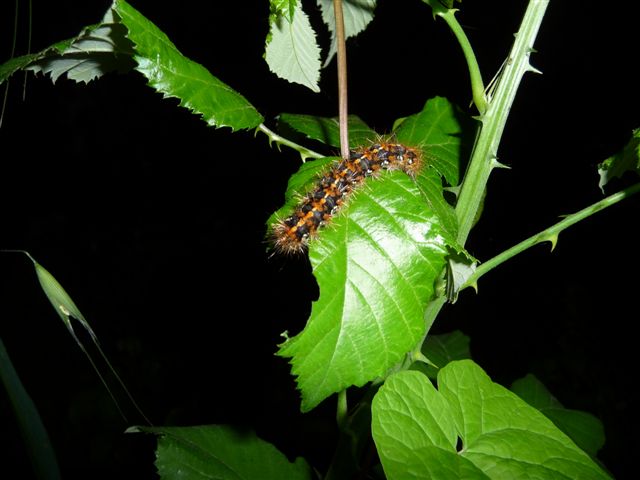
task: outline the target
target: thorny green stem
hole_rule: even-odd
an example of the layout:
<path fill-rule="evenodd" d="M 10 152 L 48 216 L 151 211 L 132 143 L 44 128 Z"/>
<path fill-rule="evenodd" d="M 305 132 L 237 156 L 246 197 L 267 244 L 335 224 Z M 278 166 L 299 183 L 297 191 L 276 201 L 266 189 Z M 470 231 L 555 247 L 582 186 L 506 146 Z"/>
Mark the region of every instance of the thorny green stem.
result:
<path fill-rule="evenodd" d="M 534 235 L 506 250 L 487 261 L 481 264 L 462 286 L 460 290 L 471 286 L 476 287 L 478 279 L 499 265 L 513 257 L 537 244 L 547 241 L 551 242 L 553 250 L 557 241 L 558 236 L 560 232 L 586 218 L 634 194 L 640 192 L 640 182 L 621 191 L 611 195 L 573 214 L 567 216 L 562 220 L 554 225 Z"/>
<path fill-rule="evenodd" d="M 469 166 L 465 175 L 456 207 L 456 214 L 459 222 L 458 243 L 464 246 L 475 220 L 490 173 L 497 165 L 497 151 L 511 107 L 522 78 L 527 71 L 537 72 L 529 63 L 529 57 L 538 31 L 550 0 L 530 0 L 514 43 L 498 82 L 494 96 L 489 101 L 486 111 L 481 117 L 481 130 L 477 138 Z"/>
<path fill-rule="evenodd" d="M 268 136 L 270 144 L 274 142 L 278 145 L 284 145 L 297 151 L 298 151 L 304 161 L 309 158 L 323 158 L 326 156 L 305 147 L 283 137 L 272 131 L 265 125 L 262 122 L 256 129 Z"/>
<path fill-rule="evenodd" d="M 459 224 L 458 242 L 463 247 L 473 225 L 491 170 L 498 165 L 496 157 L 498 147 L 511 106 L 522 77 L 526 71 L 536 71 L 529 65 L 529 57 L 549 0 L 530 0 L 515 41 L 501 76 L 494 96 L 487 99 L 486 109 L 480 119 L 482 123 L 456 206 L 456 213 Z M 446 302 L 445 296 L 438 296 L 427 305 L 424 318 L 426 326 L 424 341 L 439 312 Z M 476 64 L 475 57 L 469 57 L 465 52 L 468 63 L 470 58 Z M 469 65 L 470 73 L 478 66 Z M 442 13 L 436 12 L 446 19 Z M 467 47 L 463 45 L 464 52 Z M 474 81 L 472 72 L 472 85 Z"/>

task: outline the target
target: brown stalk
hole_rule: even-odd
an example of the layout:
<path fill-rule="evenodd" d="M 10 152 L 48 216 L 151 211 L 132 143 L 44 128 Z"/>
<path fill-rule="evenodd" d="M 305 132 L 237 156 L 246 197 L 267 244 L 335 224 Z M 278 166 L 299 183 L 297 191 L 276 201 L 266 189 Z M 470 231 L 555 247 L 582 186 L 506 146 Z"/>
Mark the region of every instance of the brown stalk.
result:
<path fill-rule="evenodd" d="M 342 4 L 342 0 L 333 0 L 336 28 L 337 50 L 338 83 L 339 95 L 339 119 L 340 139 L 341 157 L 346 160 L 349 158 L 348 118 L 347 85 L 347 66 L 345 37 L 344 22 Z"/>

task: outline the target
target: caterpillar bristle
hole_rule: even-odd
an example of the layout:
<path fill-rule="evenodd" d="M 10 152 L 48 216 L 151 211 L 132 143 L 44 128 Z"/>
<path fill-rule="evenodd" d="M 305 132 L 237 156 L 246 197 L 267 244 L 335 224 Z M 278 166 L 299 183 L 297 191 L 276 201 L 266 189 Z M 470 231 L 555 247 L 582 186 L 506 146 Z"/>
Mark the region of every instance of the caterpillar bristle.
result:
<path fill-rule="evenodd" d="M 423 166 L 419 150 L 379 138 L 368 147 L 361 147 L 351 150 L 348 159 L 336 161 L 328 170 L 319 177 L 313 189 L 303 196 L 291 215 L 274 223 L 271 229 L 271 241 L 276 252 L 288 255 L 303 254 L 307 249 L 309 241 L 316 236 L 318 232 L 337 212 L 348 199 L 350 194 L 362 184 L 366 178 L 378 176 L 383 170 L 393 171 L 399 170 L 414 178 Z"/>

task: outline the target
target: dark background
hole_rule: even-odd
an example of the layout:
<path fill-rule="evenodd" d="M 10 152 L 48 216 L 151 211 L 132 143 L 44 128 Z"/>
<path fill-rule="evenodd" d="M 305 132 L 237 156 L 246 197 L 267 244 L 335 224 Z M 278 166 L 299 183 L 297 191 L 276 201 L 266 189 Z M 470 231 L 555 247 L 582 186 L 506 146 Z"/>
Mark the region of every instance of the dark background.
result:
<path fill-rule="evenodd" d="M 335 445 L 334 398 L 307 415 L 299 415 L 299 399 L 286 361 L 274 356 L 281 332 L 302 330 L 317 291 L 306 260 L 271 258 L 265 250 L 264 221 L 281 204 L 287 180 L 300 164 L 296 151 L 270 149 L 265 136 L 211 129 L 195 116 L 149 89 L 139 73 L 107 76 L 86 86 L 60 79 L 54 87 L 48 79 L 29 77 L 23 102 L 21 74 L 12 79 L 0 138 L 2 174 L 0 178 L 0 249 L 26 249 L 62 282 L 93 326 L 113 364 L 153 423 L 160 425 L 227 423 L 251 428 L 291 457 L 302 455 L 324 472 Z M 481 279 L 479 295 L 465 290 L 456 305 L 446 307 L 434 328 L 437 333 L 460 329 L 470 335 L 473 358 L 497 381 L 506 385 L 529 372 L 536 374 L 566 407 L 589 411 L 603 420 L 608 440 L 599 457 L 617 478 L 631 478 L 637 447 L 635 398 L 637 338 L 630 331 L 637 321 L 637 218 L 640 199 L 634 197 L 563 232 L 553 254 L 545 243 L 524 253 Z M 551 2 L 531 62 L 545 74 L 525 76 L 499 150 L 499 160 L 512 168 L 493 173 L 484 212 L 466 247 L 482 261 L 601 198 L 596 164 L 623 147 L 633 128 L 640 126 L 636 67 L 637 17 L 620 6 L 614 13 L 601 9 L 602 2 Z M 0 257 L 0 334 L 48 429 L 65 478 L 154 478 L 153 437 L 121 434 L 126 427 L 91 368 L 43 296 L 27 258 L 4 253 Z M 460 51 L 443 21 L 433 22 L 429 8 L 421 2 L 381 0 L 372 26 L 349 44 L 350 109 L 379 131 L 389 131 L 394 119 L 414 113 L 433 95 L 445 96 L 470 112 L 468 78 Z M 336 115 L 335 63 L 323 73 L 320 95 L 274 77 L 262 59 L 268 14 L 268 1 L 206 2 L 183 0 L 178 6 L 140 0 L 131 3 L 161 28 L 185 55 L 201 63 L 254 104 L 272 128 L 278 112 Z M 527 2 L 466 1 L 460 15 L 488 82 L 507 54 Z M 111 2 L 34 1 L 32 50 L 39 50 L 99 20 Z M 0 457 L 4 471 L 21 471 L 17 478 L 30 478 L 29 466 L 6 395 L 0 394 Z M 13 2 L 1 3 L 0 62 L 9 58 L 13 31 Z M 19 1 L 18 54 L 26 52 L 26 2 Z M 314 2 L 305 2 L 324 46 L 327 40 Z M 634 180 L 629 178 L 610 187 L 610 193 Z M 129 423 L 142 422 L 133 411 Z"/>

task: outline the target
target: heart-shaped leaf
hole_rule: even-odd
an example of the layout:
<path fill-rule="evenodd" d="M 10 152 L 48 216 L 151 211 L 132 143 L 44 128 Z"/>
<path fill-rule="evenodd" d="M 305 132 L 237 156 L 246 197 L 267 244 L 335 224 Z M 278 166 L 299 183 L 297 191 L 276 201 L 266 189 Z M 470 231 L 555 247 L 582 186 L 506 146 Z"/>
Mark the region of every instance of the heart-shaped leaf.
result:
<path fill-rule="evenodd" d="M 468 478 L 472 479 L 535 478 L 575 478 L 606 479 L 610 477 L 566 435 L 541 413 L 504 387 L 496 384 L 471 360 L 452 361 L 438 373 L 438 390 L 423 373 L 415 371 L 404 371 L 389 377 L 374 399 L 372 407 L 372 432 L 387 478 L 394 479 Z M 457 448 L 458 437 L 463 444 Z"/>

